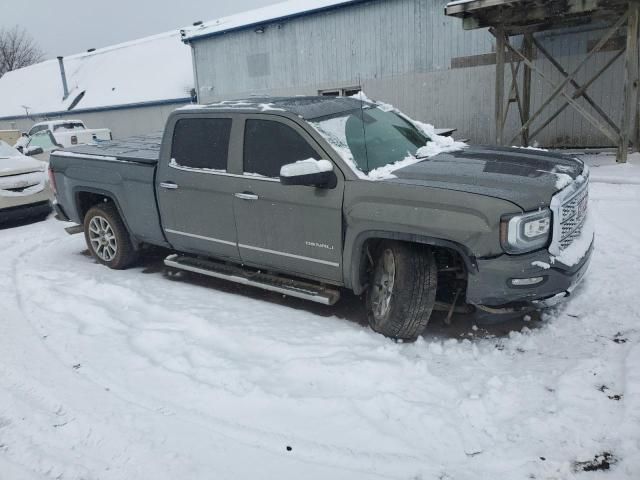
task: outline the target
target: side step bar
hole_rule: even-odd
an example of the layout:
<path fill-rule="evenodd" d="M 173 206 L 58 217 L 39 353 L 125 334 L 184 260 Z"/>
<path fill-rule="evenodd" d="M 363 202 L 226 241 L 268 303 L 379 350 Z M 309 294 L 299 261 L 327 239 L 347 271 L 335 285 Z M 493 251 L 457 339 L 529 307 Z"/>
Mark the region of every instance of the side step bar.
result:
<path fill-rule="evenodd" d="M 255 270 L 249 270 L 215 261 L 180 255 L 172 254 L 164 260 L 165 266 L 226 280 L 245 285 L 256 287 L 290 296 L 312 301 L 326 305 L 333 305 L 339 300 L 340 296 L 339 290 L 316 284 L 265 273 Z"/>

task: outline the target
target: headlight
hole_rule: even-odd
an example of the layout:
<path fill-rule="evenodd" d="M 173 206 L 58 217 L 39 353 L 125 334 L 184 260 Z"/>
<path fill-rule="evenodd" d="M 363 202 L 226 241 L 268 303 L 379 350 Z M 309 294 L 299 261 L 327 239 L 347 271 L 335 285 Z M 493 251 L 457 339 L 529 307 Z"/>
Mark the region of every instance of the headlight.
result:
<path fill-rule="evenodd" d="M 549 209 L 543 210 L 514 215 L 507 215 L 502 217 L 501 224 L 500 238 L 503 249 L 508 253 L 517 254 L 531 251 L 548 246 L 551 227 L 551 213 Z"/>

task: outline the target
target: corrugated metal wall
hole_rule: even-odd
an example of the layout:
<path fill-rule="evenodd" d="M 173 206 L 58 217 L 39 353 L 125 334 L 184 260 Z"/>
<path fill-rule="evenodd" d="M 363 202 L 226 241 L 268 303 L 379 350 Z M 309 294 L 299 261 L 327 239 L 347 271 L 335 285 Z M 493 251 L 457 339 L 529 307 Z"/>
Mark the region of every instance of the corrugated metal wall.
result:
<path fill-rule="evenodd" d="M 468 138 L 477 143 L 491 143 L 494 138 L 494 119 L 495 45 L 493 38 L 486 30 L 464 31 L 460 21 L 443 15 L 446 0 L 373 0 L 369 2 L 269 25 L 262 34 L 250 29 L 193 41 L 199 98 L 202 103 L 257 94 L 283 95 L 316 94 L 321 90 L 361 85 L 369 96 L 392 103 L 416 118 L 443 127 L 459 128 L 458 136 Z M 572 146 L 605 145 L 611 143 L 569 108 L 537 140 L 546 146 Z M 566 35 L 543 35 L 542 42 L 570 70 L 583 58 L 589 43 L 602 33 L 591 31 Z M 608 74 L 588 90 L 618 122 L 620 114 L 622 83 L 622 59 L 619 59 Z M 534 74 L 532 112 L 552 88 Z M 583 83 L 614 53 L 601 53 L 577 78 Z M 563 79 L 549 63 L 538 58 L 537 65 L 556 83 Z M 515 109 L 513 107 L 506 134 L 515 132 Z"/>

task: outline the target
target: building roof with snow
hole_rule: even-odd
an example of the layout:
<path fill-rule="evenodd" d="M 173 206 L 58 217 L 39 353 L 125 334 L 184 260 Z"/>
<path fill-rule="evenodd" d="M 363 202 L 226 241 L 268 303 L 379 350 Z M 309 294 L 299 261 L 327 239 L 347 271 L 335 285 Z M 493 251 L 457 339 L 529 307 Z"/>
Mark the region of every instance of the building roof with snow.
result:
<path fill-rule="evenodd" d="M 331 10 L 347 5 L 365 2 L 371 0 L 289 0 L 253 10 L 232 15 L 214 20 L 192 27 L 188 27 L 182 30 L 183 40 L 188 43 L 193 40 L 209 37 L 247 28 L 256 27 L 262 24 L 285 20 Z"/>
<path fill-rule="evenodd" d="M 7 73 L 0 78 L 0 119 L 18 118 L 30 115 L 88 111 L 134 106 L 189 101 L 194 83 L 190 48 L 180 41 L 180 32 L 176 30 L 116 45 L 65 57 L 64 64 L 69 92 L 65 99 L 58 60 L 53 59 Z"/>

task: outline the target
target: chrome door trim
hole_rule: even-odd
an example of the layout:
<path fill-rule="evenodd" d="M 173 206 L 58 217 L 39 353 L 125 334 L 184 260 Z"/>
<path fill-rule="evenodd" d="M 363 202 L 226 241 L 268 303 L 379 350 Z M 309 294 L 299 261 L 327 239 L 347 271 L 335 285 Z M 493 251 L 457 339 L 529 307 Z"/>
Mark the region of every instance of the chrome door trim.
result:
<path fill-rule="evenodd" d="M 158 185 L 162 188 L 169 189 L 177 189 L 180 187 L 176 184 L 171 182 L 162 182 Z"/>
<path fill-rule="evenodd" d="M 339 263 L 308 257 L 289 253 L 262 248 L 244 244 L 238 244 L 239 247 L 251 250 L 263 252 L 292 258 L 314 262 L 335 267 L 339 267 L 341 265 Z"/>
<path fill-rule="evenodd" d="M 233 242 L 205 236 L 194 234 L 189 233 L 165 228 L 165 232 L 198 239 L 229 245 L 233 246 L 237 246 L 236 242 Z"/>
<path fill-rule="evenodd" d="M 193 173 L 202 173 L 212 175 L 240 178 L 248 180 L 254 180 L 274 182 L 280 182 L 279 178 L 266 177 L 255 174 L 235 174 L 221 171 L 217 171 L 208 169 L 202 169 L 187 167 L 175 164 L 169 164 L 169 167 L 175 169 Z"/>

